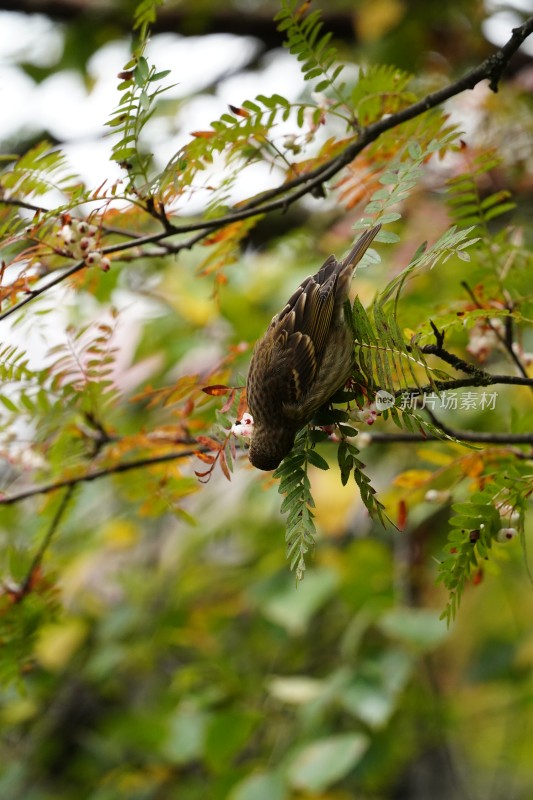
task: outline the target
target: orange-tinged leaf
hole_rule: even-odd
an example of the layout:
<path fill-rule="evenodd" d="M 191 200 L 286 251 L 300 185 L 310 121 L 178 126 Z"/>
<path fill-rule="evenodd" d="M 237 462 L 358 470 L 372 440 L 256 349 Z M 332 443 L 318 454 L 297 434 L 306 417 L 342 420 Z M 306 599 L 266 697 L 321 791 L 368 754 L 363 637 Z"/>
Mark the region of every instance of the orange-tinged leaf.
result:
<path fill-rule="evenodd" d="M 484 575 L 483 574 L 483 570 L 484 569 L 480 568 L 474 574 L 472 579 L 473 585 L 479 585 L 483 580 Z"/>
<path fill-rule="evenodd" d="M 183 415 L 186 419 L 193 412 L 195 404 L 193 399 L 192 398 L 188 398 L 185 403 L 183 407 Z"/>
<path fill-rule="evenodd" d="M 371 159 L 360 156 L 345 168 L 344 174 L 335 185 L 335 188 L 340 190 L 339 193 L 340 198 L 348 209 L 355 207 L 358 203 L 368 199 L 373 192 L 379 188 L 379 180 L 380 172 L 373 163 Z"/>
<path fill-rule="evenodd" d="M 217 451 L 220 450 L 221 444 L 217 441 L 210 437 L 202 436 L 197 436 L 197 442 L 209 448 Z"/>
<path fill-rule="evenodd" d="M 226 226 L 226 227 L 216 232 L 205 238 L 202 242 L 203 246 L 208 246 L 231 238 L 231 232 L 227 229 L 231 226 Z"/>
<path fill-rule="evenodd" d="M 201 130 L 199 131 L 193 131 L 190 135 L 196 138 L 203 138 L 208 139 L 213 137 L 217 133 L 213 130 Z"/>
<path fill-rule="evenodd" d="M 197 458 L 205 463 L 209 464 L 213 464 L 216 459 L 216 457 L 212 455 L 198 451 L 195 455 L 196 455 Z"/>
<path fill-rule="evenodd" d="M 250 113 L 246 109 L 229 104 L 230 109 L 235 115 L 247 118 L 250 117 Z"/>
<path fill-rule="evenodd" d="M 305 0 L 296 10 L 294 14 L 295 19 L 298 20 L 302 18 L 308 10 L 311 4 L 311 0 Z"/>
<path fill-rule="evenodd" d="M 407 520 L 408 514 L 408 510 L 406 501 L 402 499 L 398 505 L 397 526 L 400 530 L 404 530 Z"/>
<path fill-rule="evenodd" d="M 224 452 L 221 449 L 220 454 L 220 459 L 219 457 L 220 466 L 224 475 L 227 479 L 229 481 L 231 481 L 231 477 Z"/>
<path fill-rule="evenodd" d="M 221 396 L 225 395 L 229 392 L 233 391 L 232 388 L 221 384 L 217 384 L 201 388 L 203 392 L 211 396 Z"/>
<path fill-rule="evenodd" d="M 237 411 L 237 420 L 240 420 L 247 409 L 248 408 L 247 403 L 246 389 L 242 389 L 241 396 L 239 403 Z"/>
<path fill-rule="evenodd" d="M 255 224 L 255 220 L 237 220 L 237 221 L 227 225 L 223 228 L 214 232 L 203 240 L 202 245 L 204 246 L 208 246 L 225 241 L 237 244 L 246 234 L 251 227 Z"/>
<path fill-rule="evenodd" d="M 208 253 L 197 269 L 199 275 L 205 276 L 220 272 L 225 268 L 239 259 L 241 251 L 241 243 L 252 229 L 261 219 L 263 215 L 259 215 L 249 219 L 236 221 L 213 233 L 201 243 L 208 248 Z M 216 286 L 221 285 L 217 282 Z"/>
<path fill-rule="evenodd" d="M 484 462 L 482 458 L 478 456 L 472 456 L 465 461 L 465 475 L 474 478 L 479 477 L 483 473 L 484 469 Z"/>
<path fill-rule="evenodd" d="M 227 413 L 231 407 L 232 404 L 234 399 L 236 390 L 235 389 L 230 392 L 228 398 L 220 409 L 221 413 Z"/>

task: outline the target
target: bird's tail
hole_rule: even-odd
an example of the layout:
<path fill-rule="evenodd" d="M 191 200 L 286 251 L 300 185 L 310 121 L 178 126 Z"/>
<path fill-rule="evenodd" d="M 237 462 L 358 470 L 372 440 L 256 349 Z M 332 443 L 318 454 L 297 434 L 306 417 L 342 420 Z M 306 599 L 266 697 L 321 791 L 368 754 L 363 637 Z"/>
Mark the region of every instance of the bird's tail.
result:
<path fill-rule="evenodd" d="M 346 270 L 346 268 L 350 268 L 353 270 L 359 262 L 381 228 L 380 223 L 372 228 L 364 232 L 355 243 L 348 255 L 342 262 L 342 271 Z"/>

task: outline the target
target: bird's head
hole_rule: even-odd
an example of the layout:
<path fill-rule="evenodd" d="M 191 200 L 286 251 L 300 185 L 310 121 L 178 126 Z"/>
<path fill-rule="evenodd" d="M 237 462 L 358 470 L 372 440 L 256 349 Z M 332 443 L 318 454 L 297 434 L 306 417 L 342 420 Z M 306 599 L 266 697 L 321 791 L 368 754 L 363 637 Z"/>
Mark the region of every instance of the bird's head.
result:
<path fill-rule="evenodd" d="M 253 430 L 249 452 L 249 459 L 253 466 L 259 469 L 268 471 L 276 469 L 285 456 L 289 453 L 293 446 L 296 432 L 294 428 L 265 426 L 256 423 Z"/>

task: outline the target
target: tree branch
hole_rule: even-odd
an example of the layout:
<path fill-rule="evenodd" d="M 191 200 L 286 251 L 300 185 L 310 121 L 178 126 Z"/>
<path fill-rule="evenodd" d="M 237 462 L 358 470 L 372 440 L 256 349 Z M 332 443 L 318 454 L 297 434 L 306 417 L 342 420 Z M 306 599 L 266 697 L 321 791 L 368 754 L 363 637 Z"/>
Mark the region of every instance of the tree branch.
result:
<path fill-rule="evenodd" d="M 522 434 L 479 432 L 467 430 L 461 431 L 445 426 L 438 421 L 438 425 L 445 434 L 461 441 L 480 444 L 509 445 L 529 444 L 533 446 L 533 434 L 526 433 Z M 365 432 L 365 439 L 368 435 L 371 444 L 406 443 L 417 443 L 443 441 L 441 437 L 434 434 L 425 435 L 411 432 L 382 432 L 374 431 L 370 433 Z M 533 458 L 533 453 L 526 454 L 528 458 Z M 519 451 L 521 456 L 526 455 L 523 451 Z"/>
<path fill-rule="evenodd" d="M 462 379 L 439 380 L 435 380 L 433 385 L 429 384 L 422 386 L 407 387 L 396 391 L 396 398 L 405 395 L 410 395 L 417 396 L 434 392 L 435 388 L 441 391 L 455 390 L 455 389 L 471 387 L 486 387 L 500 384 L 507 385 L 517 385 L 533 387 L 533 379 L 519 376 L 497 375 L 491 375 L 490 373 L 480 372 L 476 376 Z"/>
<path fill-rule="evenodd" d="M 20 586 L 17 592 L 17 601 L 22 600 L 30 591 L 35 574 L 40 567 L 46 552 L 56 532 L 67 509 L 75 489 L 75 485 L 69 485 L 58 507 L 46 534 L 30 565 L 25 577 Z"/>
<path fill-rule="evenodd" d="M 199 452 L 206 452 L 208 448 L 197 447 L 197 449 L 163 454 L 158 456 L 142 458 L 134 461 L 125 462 L 97 470 L 75 477 L 65 479 L 34 487 L 9 496 L 0 497 L 0 505 L 11 505 L 33 497 L 53 492 L 63 488 L 74 487 L 82 483 L 90 482 L 113 475 L 127 472 L 176 460 L 195 456 Z"/>
<path fill-rule="evenodd" d="M 520 376 L 493 375 L 475 365 L 470 364 L 443 348 L 444 334 L 438 330 L 434 324 L 430 321 L 436 340 L 436 345 L 427 345 L 420 348 L 422 353 L 436 356 L 457 370 L 467 373 L 472 378 L 446 381 L 435 381 L 435 386 L 440 390 L 463 388 L 467 386 L 479 387 L 499 384 L 524 385 L 533 389 L 533 379 L 529 378 L 519 359 L 515 356 L 512 346 L 505 343 L 502 337 L 498 334 L 499 339 L 506 345 L 506 350 L 514 356 L 513 360 L 519 366 Z M 397 396 L 404 393 L 417 395 L 424 394 L 426 390 L 433 391 L 431 386 L 413 388 L 413 390 L 398 390 Z"/>
<path fill-rule="evenodd" d="M 512 329 L 506 326 L 506 336 L 503 336 L 491 320 L 488 312 L 486 321 L 489 327 L 516 366 L 522 376 L 527 377 L 527 372 L 525 368 L 513 347 Z M 484 309 L 484 306 L 480 303 L 475 294 L 466 281 L 462 281 L 461 284 L 472 300 L 479 309 Z M 505 319 L 508 323 L 513 322 L 511 317 Z"/>
<path fill-rule="evenodd" d="M 259 195 L 227 214 L 216 219 L 193 222 L 183 225 L 166 225 L 163 231 L 143 237 L 132 236 L 132 241 L 103 248 L 105 254 L 120 252 L 147 244 L 156 243 L 173 236 L 196 232 L 197 236 L 173 246 L 173 253 L 189 248 L 213 231 L 235 222 L 279 210 L 285 210 L 302 197 L 312 192 L 336 175 L 363 150 L 383 134 L 439 105 L 468 89 L 472 89 L 483 80 L 489 80 L 490 89 L 497 91 L 500 79 L 511 58 L 525 40 L 533 31 L 533 15 L 520 26 L 514 29 L 507 43 L 460 79 L 414 103 L 401 111 L 385 117 L 361 130 L 358 137 L 349 144 L 336 157 L 312 170 Z M 4 319 L 82 268 L 85 264 L 77 262 L 43 287 L 34 290 L 28 296 L 0 314 L 0 320 Z"/>
<path fill-rule="evenodd" d="M 473 375 L 477 378 L 488 375 L 487 373 L 476 366 L 467 362 L 455 355 L 444 349 L 443 345 L 444 339 L 444 334 L 439 331 L 430 319 L 430 323 L 435 335 L 436 341 L 436 345 L 426 345 L 421 348 L 421 353 L 434 355 L 457 370 Z"/>
<path fill-rule="evenodd" d="M 51 280 L 36 289 L 30 290 L 26 296 L 12 306 L 0 313 L 0 321 L 10 316 L 31 302 L 37 297 L 45 293 L 55 286 L 58 285 L 87 266 L 84 261 L 78 261 L 57 275 Z M 101 252 L 105 254 L 111 253 L 145 244 L 159 241 L 165 237 L 166 233 L 159 233 L 152 236 L 143 237 L 130 243 L 119 245 L 113 245 L 102 248 Z M 165 245 L 165 251 L 175 254 L 184 249 L 189 249 L 199 241 L 207 236 L 210 231 L 203 231 L 198 234 L 185 241 L 174 245 L 172 244 Z"/>

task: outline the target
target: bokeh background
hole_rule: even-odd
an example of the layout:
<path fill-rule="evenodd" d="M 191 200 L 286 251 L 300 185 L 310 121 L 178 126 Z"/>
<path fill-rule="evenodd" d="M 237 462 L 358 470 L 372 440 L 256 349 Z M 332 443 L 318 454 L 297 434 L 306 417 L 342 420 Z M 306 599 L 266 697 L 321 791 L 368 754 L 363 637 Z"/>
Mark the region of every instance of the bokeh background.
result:
<path fill-rule="evenodd" d="M 447 596 L 436 582 L 437 558 L 446 538 L 449 507 L 425 500 L 429 479 L 454 458 L 456 444 L 414 447 L 375 444 L 363 451 L 371 479 L 390 510 L 402 501 L 414 508 L 402 533 L 371 523 L 353 484 L 342 488 L 335 470 L 312 473 L 319 541 L 304 581 L 297 588 L 285 560 L 284 530 L 276 486 L 239 461 L 230 483 L 217 474 L 202 488 L 190 473 L 173 476 L 183 502 L 173 509 L 164 496 L 140 503 L 147 475 L 137 472 L 83 486 L 45 565 L 57 587 L 58 612 L 32 639 L 30 660 L 22 645 L 19 675 L 8 674 L 0 696 L 0 795 L 7 800 L 352 800 L 526 800 L 533 796 L 533 588 L 518 541 L 500 547 L 482 580 L 468 588 L 457 620 L 449 630 L 439 617 Z M 332 196 L 304 200 L 286 213 L 266 218 L 244 242 L 240 259 L 225 270 L 229 282 L 215 295 L 209 275 L 200 277 L 201 251 L 114 269 L 81 299 L 63 286 L 34 307 L 50 313 L 25 315 L 16 325 L 2 323 L 4 340 L 24 344 L 33 363 L 42 365 L 68 322 L 78 327 L 108 319 L 111 304 L 118 310 L 114 382 L 131 401 L 111 423 L 133 431 L 144 423 L 134 392 L 146 384 L 165 385 L 189 373 L 212 369 L 233 346 L 253 342 L 294 286 L 333 249 L 344 249 L 357 214 Z M 44 138 L 64 149 L 72 168 L 91 186 L 120 176 L 105 123 L 117 104 L 116 79 L 131 50 L 132 2 L 0 0 L 0 140 L 3 153 L 21 153 Z M 143 134 L 157 166 L 162 167 L 195 130 L 203 130 L 231 104 L 279 90 L 292 101 L 306 91 L 296 60 L 287 53 L 274 23 L 275 2 L 186 0 L 161 7 L 147 53 L 159 69 L 171 69 L 173 84 Z M 451 0 L 438 4 L 412 0 L 332 0 L 317 4 L 344 58 L 355 64 L 391 63 L 413 74 L 418 90 L 438 88 L 486 58 L 533 9 L 530 1 Z M 502 160 L 490 187 L 510 189 L 517 203 L 512 222 L 527 227 L 531 218 L 533 179 L 533 42 L 527 42 L 514 60 L 498 96 L 481 86 L 449 103 L 450 119 L 462 127 L 470 147 L 496 146 Z M 400 268 L 423 240 L 437 236 L 448 224 L 440 184 L 458 168 L 453 159 L 436 167 L 404 211 L 401 246 L 382 254 L 383 264 L 358 279 L 361 301 L 370 302 L 380 282 Z M 38 500 L 1 509 L 2 572 L 17 575 L 42 534 Z M 405 302 L 415 321 L 431 295 L 444 305 L 454 298 L 463 267 L 422 277 Z M 17 490 L 32 459 L 19 429 L 15 446 L 4 450 L 3 487 Z M 278 182 L 277 171 L 255 164 L 230 188 L 233 202 Z M 510 426 L 505 392 L 492 415 L 466 413 L 453 424 L 499 430 Z M 245 376 L 250 349 L 235 358 L 235 376 Z M 186 211 L 192 215 L 204 207 L 201 192 Z M 523 389 L 524 418 L 532 415 L 531 400 Z"/>

